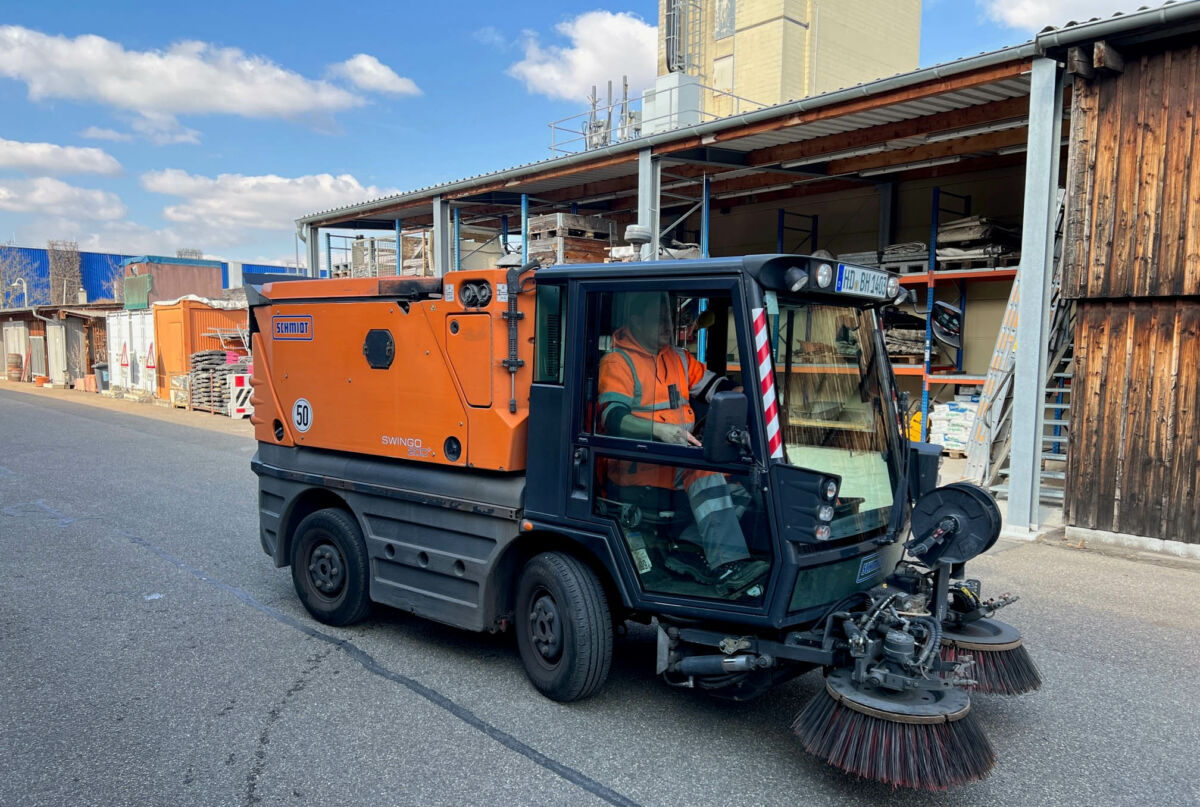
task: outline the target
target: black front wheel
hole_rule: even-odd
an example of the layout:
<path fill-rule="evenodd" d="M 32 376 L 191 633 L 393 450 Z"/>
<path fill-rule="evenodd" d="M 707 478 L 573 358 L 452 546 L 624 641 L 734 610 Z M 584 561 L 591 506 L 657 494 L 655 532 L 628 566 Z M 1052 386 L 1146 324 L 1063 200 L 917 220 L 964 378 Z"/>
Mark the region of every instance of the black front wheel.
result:
<path fill-rule="evenodd" d="M 291 567 L 294 585 L 301 602 L 314 618 L 329 625 L 346 626 L 362 621 L 370 611 L 369 588 L 369 566 L 366 547 L 359 527 L 350 515 L 340 509 L 325 509 L 308 515 L 298 526 L 292 542 Z"/>
<path fill-rule="evenodd" d="M 588 697 L 602 686 L 609 672 L 612 653 L 612 622 L 606 596 L 594 572 L 578 560 L 563 553 L 541 553 L 526 564 L 519 582 L 516 603 L 516 620 L 518 648 L 527 675 L 536 688 L 551 699 L 566 702 Z"/>

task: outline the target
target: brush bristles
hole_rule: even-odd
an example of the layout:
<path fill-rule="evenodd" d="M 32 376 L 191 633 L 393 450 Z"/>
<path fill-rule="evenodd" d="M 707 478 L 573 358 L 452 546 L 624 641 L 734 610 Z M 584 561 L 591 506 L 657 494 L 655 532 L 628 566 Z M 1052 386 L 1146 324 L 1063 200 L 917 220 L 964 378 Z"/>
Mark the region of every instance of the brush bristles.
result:
<path fill-rule="evenodd" d="M 890 721 L 860 713 L 834 700 L 826 690 L 821 690 L 796 718 L 793 727 L 805 750 L 836 767 L 861 778 L 879 781 L 891 786 L 936 791 L 984 778 L 995 764 L 994 750 L 972 712 L 953 722 L 914 724 Z"/>
<path fill-rule="evenodd" d="M 1010 695 L 1024 694 L 1039 689 L 1042 683 L 1040 675 L 1026 648 L 1022 645 L 1007 650 L 991 651 L 959 648 L 953 645 L 943 645 L 942 650 L 942 659 L 951 663 L 970 659 L 975 662 L 965 670 L 965 676 L 978 682 L 966 689 L 985 694 Z"/>

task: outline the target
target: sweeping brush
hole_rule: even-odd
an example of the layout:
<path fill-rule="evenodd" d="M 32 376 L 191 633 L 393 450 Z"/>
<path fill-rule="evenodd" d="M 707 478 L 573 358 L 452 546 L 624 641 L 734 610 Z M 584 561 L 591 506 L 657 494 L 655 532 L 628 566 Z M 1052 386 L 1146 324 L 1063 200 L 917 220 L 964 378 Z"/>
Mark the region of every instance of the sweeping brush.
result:
<path fill-rule="evenodd" d="M 1024 694 L 1039 689 L 1042 681 L 1038 670 L 1021 639 L 1002 645 L 993 645 L 943 637 L 941 655 L 942 661 L 953 662 L 974 661 L 965 674 L 977 683 L 966 687 L 973 691 L 986 694 L 1009 695 Z"/>
<path fill-rule="evenodd" d="M 920 715 L 895 713 L 856 702 L 834 691 L 831 681 L 827 681 L 826 688 L 815 696 L 795 720 L 793 728 L 806 751 L 859 778 L 879 781 L 895 788 L 903 787 L 929 791 L 939 791 L 985 777 L 994 765 L 995 752 L 964 697 L 965 707 L 950 714 Z"/>

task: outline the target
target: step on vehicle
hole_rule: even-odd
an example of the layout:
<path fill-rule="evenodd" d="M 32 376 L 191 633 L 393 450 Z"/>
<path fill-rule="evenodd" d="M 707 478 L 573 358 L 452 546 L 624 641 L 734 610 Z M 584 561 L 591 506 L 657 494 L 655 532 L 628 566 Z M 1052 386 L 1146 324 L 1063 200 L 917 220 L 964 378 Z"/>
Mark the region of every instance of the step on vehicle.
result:
<path fill-rule="evenodd" d="M 896 274 L 813 256 L 765 255 L 699 260 L 596 265 L 512 266 L 426 278 L 396 277 L 294 281 L 250 290 L 261 546 L 279 568 L 289 566 L 299 598 L 315 619 L 336 626 L 360 621 L 374 602 L 474 631 L 512 631 L 529 681 L 549 698 L 572 702 L 597 692 L 610 670 L 614 626 L 633 619 L 653 626 L 657 636 L 656 672 L 667 683 L 737 700 L 750 699 L 797 675 L 818 670 L 827 683 L 794 723 L 802 747 L 844 771 L 899 787 L 938 790 L 987 776 L 995 755 L 970 706 L 971 691 L 1015 694 L 1041 684 L 1017 630 L 993 618 L 1014 597 L 987 598 L 964 565 L 995 542 L 1001 523 L 991 494 L 965 483 L 936 488 L 939 447 L 908 443 L 879 325 L 881 310 L 906 298 Z"/>

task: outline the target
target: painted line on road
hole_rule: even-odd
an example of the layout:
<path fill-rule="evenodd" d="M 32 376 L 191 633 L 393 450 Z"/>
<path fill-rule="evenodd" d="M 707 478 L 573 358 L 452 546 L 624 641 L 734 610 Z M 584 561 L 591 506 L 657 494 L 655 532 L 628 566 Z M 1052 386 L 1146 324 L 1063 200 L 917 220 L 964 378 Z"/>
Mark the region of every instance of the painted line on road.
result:
<path fill-rule="evenodd" d="M 20 516 L 22 512 L 35 511 L 42 512 L 58 520 L 58 526 L 65 527 L 75 523 L 78 519 L 68 516 L 52 508 L 40 499 L 32 502 L 23 502 L 4 507 L 2 512 L 9 516 Z"/>
<path fill-rule="evenodd" d="M 513 751 L 609 803 L 621 807 L 639 807 L 638 803 L 611 789 L 583 773 L 544 754 L 480 717 L 470 710 L 437 691 L 411 678 L 387 669 L 368 653 L 351 642 L 323 632 L 257 600 L 245 591 L 213 577 L 175 557 L 137 535 L 118 529 L 117 533 L 136 545 L 148 550 L 164 560 L 196 578 L 236 597 L 244 603 L 284 624 L 341 650 L 372 674 L 401 685 Z"/>

